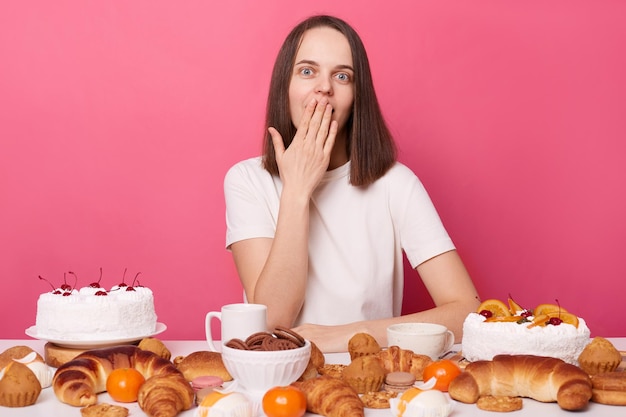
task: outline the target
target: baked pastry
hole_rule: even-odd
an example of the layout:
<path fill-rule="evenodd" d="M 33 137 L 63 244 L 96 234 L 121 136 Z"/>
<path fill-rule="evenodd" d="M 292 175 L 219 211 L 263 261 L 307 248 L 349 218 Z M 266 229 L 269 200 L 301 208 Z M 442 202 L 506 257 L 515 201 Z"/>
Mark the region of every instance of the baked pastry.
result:
<path fill-rule="evenodd" d="M 303 380 L 314 378 L 318 376 L 320 368 L 324 366 L 325 362 L 325 358 L 323 354 L 319 348 L 312 342 L 310 342 L 311 346 L 311 351 L 309 361 L 305 370 L 298 380 L 302 381 Z"/>
<path fill-rule="evenodd" d="M 385 391 L 399 393 L 403 392 L 412 387 L 415 383 L 416 379 L 414 375 L 409 372 L 403 372 L 397 371 L 388 373 L 385 378 L 384 387 Z"/>
<path fill-rule="evenodd" d="M 590 375 L 614 371 L 618 367 L 622 360 L 621 353 L 615 348 L 611 342 L 604 338 L 600 337 L 595 337 L 583 350 L 578 358 L 579 366 Z"/>
<path fill-rule="evenodd" d="M 370 355 L 356 357 L 345 369 L 342 374 L 342 379 L 346 381 L 357 393 L 361 394 L 373 391 L 379 391 L 385 379 L 386 371 L 375 357 Z"/>
<path fill-rule="evenodd" d="M 21 363 L 13 361 L 9 363 L 0 370 L 0 406 L 11 407 L 22 407 L 34 404 L 37 400 L 41 392 L 42 387 L 35 375 L 27 366 Z"/>
<path fill-rule="evenodd" d="M 53 369 L 45 364 L 43 357 L 28 346 L 19 345 L 6 349 L 0 356 L 0 370 L 6 366 L 11 362 L 18 362 L 24 364 L 33 372 L 40 383 L 42 389 L 50 386 L 51 384 L 53 373 Z"/>
<path fill-rule="evenodd" d="M 377 353 L 375 355 L 387 373 L 396 371 L 409 372 L 413 374 L 417 380 L 422 380 L 424 368 L 434 361 L 427 355 L 416 354 L 412 351 L 403 349 L 397 346 L 391 346 L 386 349 L 384 349 Z"/>
<path fill-rule="evenodd" d="M 36 360 L 37 361 L 44 362 L 43 357 L 36 352 L 31 348 L 27 346 L 19 345 L 18 346 L 14 346 L 7 349 L 0 354 L 0 369 L 3 368 L 11 362 L 16 359 L 20 360 L 25 358 L 30 355 L 34 355 L 34 357 L 28 362 Z"/>
<path fill-rule="evenodd" d="M 381 350 L 381 348 L 379 344 L 373 336 L 367 333 L 358 333 L 351 337 L 348 343 L 348 351 L 352 360 L 360 356 L 375 354 Z"/>
<path fill-rule="evenodd" d="M 318 370 L 319 374 L 323 376 L 327 376 L 335 378 L 341 378 L 344 370 L 348 366 L 344 364 L 325 364 L 320 368 Z"/>
<path fill-rule="evenodd" d="M 165 346 L 163 342 L 159 339 L 151 337 L 149 337 L 141 340 L 138 345 L 139 349 L 150 351 L 165 359 L 169 361 L 171 358 L 171 353 L 169 349 Z"/>
<path fill-rule="evenodd" d="M 361 396 L 361 400 L 366 408 L 381 409 L 390 408 L 390 404 L 389 402 L 391 398 L 395 398 L 398 394 L 398 393 L 390 391 L 376 391 L 374 392 L 368 392 L 362 395 Z"/>
<path fill-rule="evenodd" d="M 591 400 L 598 403 L 610 405 L 626 405 L 626 372 L 616 371 L 604 373 L 591 376 L 592 386 L 592 396 Z"/>
<path fill-rule="evenodd" d="M 479 409 L 487 411 L 500 412 L 510 412 L 519 410 L 523 408 L 523 403 L 522 398 L 518 397 L 504 396 L 497 396 L 485 395 L 487 396 L 482 396 L 478 399 L 476 404 Z"/>
<path fill-rule="evenodd" d="M 130 414 L 128 408 L 121 406 L 104 403 L 97 404 L 89 405 L 80 409 L 82 417 L 126 417 Z"/>
<path fill-rule="evenodd" d="M 238 392 L 222 393 L 214 391 L 206 396 L 199 405 L 196 415 L 198 417 L 209 417 L 213 416 L 226 417 L 252 417 L 257 414 L 253 409 L 253 405 L 249 399 L 244 395 Z"/>
<path fill-rule="evenodd" d="M 59 367 L 55 373 L 52 386 L 55 394 L 60 401 L 75 406 L 84 406 L 97 403 L 97 394 L 106 390 L 106 379 L 112 370 L 120 368 L 133 368 L 140 372 L 146 379 L 139 389 L 137 400 L 140 408 L 149 416 L 170 417 L 176 416 L 180 411 L 188 409 L 192 406 L 194 393 L 189 383 L 178 369 L 170 362 L 152 353 L 131 345 L 106 348 L 87 351 Z"/>
<path fill-rule="evenodd" d="M 208 351 L 197 351 L 185 356 L 179 356 L 174 359 L 174 364 L 183 374 L 186 379 L 190 382 L 195 378 L 201 376 L 215 376 L 219 377 L 225 382 L 233 380 L 233 378 L 228 371 L 225 366 L 222 359 L 221 353 Z"/>
<path fill-rule="evenodd" d="M 465 403 L 476 403 L 479 397 L 487 395 L 499 396 L 528 397 L 543 402 L 557 402 L 562 409 L 569 410 L 580 410 L 587 406 L 592 394 L 591 381 L 588 375 L 578 367 L 556 358 L 527 355 L 496 355 L 492 361 L 478 361 L 470 363 L 461 374 L 451 381 L 448 391 L 450 396 L 454 399 Z"/>
<path fill-rule="evenodd" d="M 356 392 L 348 383 L 341 379 L 323 376 L 300 382 L 294 382 L 293 385 L 299 388 L 305 393 L 307 401 L 307 411 L 316 414 L 328 417 L 364 417 L 364 407 L 363 403 Z"/>

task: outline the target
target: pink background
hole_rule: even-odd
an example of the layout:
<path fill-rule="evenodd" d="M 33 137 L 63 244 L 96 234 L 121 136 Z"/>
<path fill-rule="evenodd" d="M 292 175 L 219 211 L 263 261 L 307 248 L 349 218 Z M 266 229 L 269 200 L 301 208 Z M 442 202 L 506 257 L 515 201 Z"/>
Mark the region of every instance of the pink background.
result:
<path fill-rule="evenodd" d="M 204 314 L 227 303 L 240 301 L 242 292 L 230 254 L 224 249 L 225 227 L 222 183 L 225 172 L 236 161 L 259 154 L 268 81 L 275 54 L 289 29 L 306 15 L 323 12 L 338 15 L 354 25 L 367 45 L 380 101 L 400 149 L 400 158 L 423 179 L 483 298 L 506 299 L 509 293 L 525 308 L 558 299 L 565 308 L 587 319 L 593 335 L 626 336 L 622 314 L 626 289 L 626 167 L 626 2 L 616 1 L 325 1 L 108 1 L 65 1 L 4 2 L 0 16 L 0 271 L 2 283 L 0 338 L 25 338 L 24 330 L 35 323 L 36 298 L 50 286 L 36 278 L 40 274 L 60 286 L 65 271 L 77 272 L 80 287 L 94 281 L 103 267 L 105 287 L 117 284 L 128 267 L 127 281 L 140 271 L 140 282 L 154 290 L 159 321 L 167 324 L 166 339 L 202 339 Z M 430 305 L 416 275 L 409 273 L 405 311 Z"/>

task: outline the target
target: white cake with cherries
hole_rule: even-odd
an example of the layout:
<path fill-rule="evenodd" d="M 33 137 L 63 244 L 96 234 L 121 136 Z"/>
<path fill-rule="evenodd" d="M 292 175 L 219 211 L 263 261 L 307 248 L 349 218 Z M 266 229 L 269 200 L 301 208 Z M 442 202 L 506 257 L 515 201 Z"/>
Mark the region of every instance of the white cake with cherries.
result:
<path fill-rule="evenodd" d="M 93 340 L 110 340 L 134 338 L 141 338 L 156 333 L 157 317 L 155 312 L 153 292 L 148 287 L 123 285 L 115 286 L 108 290 L 92 284 L 92 286 L 80 288 L 79 290 L 69 288 L 65 286 L 39 296 L 37 304 L 36 322 L 35 326 L 37 337 L 46 340 L 88 341 Z"/>
<path fill-rule="evenodd" d="M 535 316 L 527 313 L 523 316 L 518 316 L 514 314 L 509 318 L 501 318 L 491 321 L 483 314 L 477 312 L 468 314 L 463 325 L 462 354 L 470 362 L 480 360 L 491 360 L 497 354 L 526 354 L 559 358 L 569 363 L 577 365 L 579 355 L 590 341 L 590 331 L 583 318 L 578 317 L 575 324 L 557 321 L 551 324 L 544 319 L 535 321 Z M 551 315 L 558 317 L 558 312 Z"/>

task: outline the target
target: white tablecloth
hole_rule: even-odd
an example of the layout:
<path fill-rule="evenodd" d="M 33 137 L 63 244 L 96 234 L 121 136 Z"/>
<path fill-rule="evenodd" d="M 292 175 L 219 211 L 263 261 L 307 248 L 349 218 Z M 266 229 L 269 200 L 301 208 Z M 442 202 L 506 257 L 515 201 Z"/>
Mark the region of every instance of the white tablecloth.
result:
<path fill-rule="evenodd" d="M 521 417 L 537 417 L 541 416 L 560 417 L 574 417 L 580 415 L 586 415 L 596 417 L 623 417 L 626 413 L 626 407 L 600 405 L 591 402 L 586 410 L 578 412 L 570 412 L 560 409 L 556 403 L 542 403 L 529 399 L 524 399 L 523 409 L 506 415 Z M 81 417 L 80 408 L 67 405 L 58 401 L 50 387 L 42 391 L 35 405 L 21 408 L 14 408 L 0 407 L 0 417 Z M 208 350 L 208 344 L 204 341 L 163 341 L 172 353 L 172 357 L 180 355 L 187 355 L 195 351 Z M 474 404 L 464 404 L 456 402 L 451 417 L 493 417 L 501 414 L 479 410 Z M 28 345 L 43 356 L 45 341 L 31 340 L 0 340 L 0 352 L 10 347 L 18 345 Z M 326 363 L 349 363 L 349 357 L 346 353 L 326 354 Z M 391 417 L 392 415 L 389 409 L 376 410 L 372 409 L 365 409 L 365 417 Z M 128 408 L 132 417 L 146 416 L 135 402 L 128 404 L 119 404 Z M 609 338 L 619 350 L 626 350 L 626 337 L 620 338 Z M 193 417 L 195 413 L 195 407 L 178 415 L 182 417 Z M 103 393 L 99 397 L 99 401 L 104 402 L 114 403 L 107 394 Z M 316 415 L 307 413 L 307 417 Z"/>

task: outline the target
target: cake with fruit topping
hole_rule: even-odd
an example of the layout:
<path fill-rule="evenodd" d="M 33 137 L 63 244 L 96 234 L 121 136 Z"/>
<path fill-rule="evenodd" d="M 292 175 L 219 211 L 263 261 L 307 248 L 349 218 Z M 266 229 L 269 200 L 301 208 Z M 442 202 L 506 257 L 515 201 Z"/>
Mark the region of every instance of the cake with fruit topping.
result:
<path fill-rule="evenodd" d="M 153 292 L 149 288 L 136 284 L 137 276 L 131 286 L 123 282 L 107 290 L 100 286 L 100 280 L 80 289 L 76 289 L 65 282 L 62 286 L 51 291 L 40 295 L 37 302 L 37 309 L 35 326 L 38 338 L 53 340 L 83 341 L 98 340 L 112 340 L 147 336 L 156 333 L 157 316 L 155 312 Z"/>
<path fill-rule="evenodd" d="M 577 366 L 578 357 L 590 341 L 590 331 L 583 319 L 573 314 L 558 304 L 542 304 L 531 310 L 523 308 L 509 297 L 509 306 L 500 300 L 492 299 L 484 301 L 477 310 L 466 317 L 463 326 L 462 354 L 468 361 L 491 360 L 496 354 L 526 354 L 559 358 Z"/>

